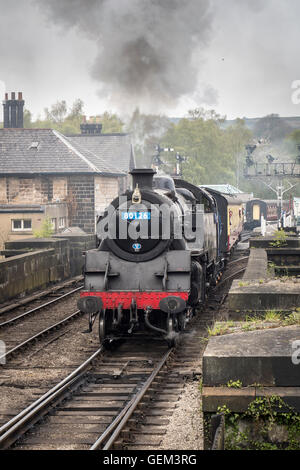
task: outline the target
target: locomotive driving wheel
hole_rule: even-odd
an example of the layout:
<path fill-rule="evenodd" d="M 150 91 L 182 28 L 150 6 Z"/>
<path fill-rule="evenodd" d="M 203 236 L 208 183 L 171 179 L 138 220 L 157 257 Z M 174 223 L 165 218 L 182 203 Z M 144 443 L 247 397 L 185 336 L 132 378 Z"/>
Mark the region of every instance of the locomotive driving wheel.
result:
<path fill-rule="evenodd" d="M 102 309 L 99 313 L 99 336 L 100 344 L 104 346 L 104 347 L 108 347 L 115 337 L 113 333 L 113 311 L 109 309 Z"/>
<path fill-rule="evenodd" d="M 104 344 L 106 337 L 106 310 L 104 309 L 105 310 L 101 310 L 99 314 L 99 339 L 101 344 Z"/>

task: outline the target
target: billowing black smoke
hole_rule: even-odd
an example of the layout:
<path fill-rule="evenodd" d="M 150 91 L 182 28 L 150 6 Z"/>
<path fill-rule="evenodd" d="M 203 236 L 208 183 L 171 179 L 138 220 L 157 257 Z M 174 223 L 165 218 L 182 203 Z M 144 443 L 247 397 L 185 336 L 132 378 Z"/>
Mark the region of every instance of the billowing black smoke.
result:
<path fill-rule="evenodd" d="M 91 72 L 93 77 L 98 80 L 104 96 L 113 95 L 116 99 L 147 100 L 160 100 L 166 102 L 176 101 L 181 96 L 194 91 L 197 84 L 201 48 L 205 48 L 210 35 L 212 20 L 211 0 L 50 0 L 35 0 L 53 23 L 68 27 L 74 27 L 97 43 L 97 55 Z"/>

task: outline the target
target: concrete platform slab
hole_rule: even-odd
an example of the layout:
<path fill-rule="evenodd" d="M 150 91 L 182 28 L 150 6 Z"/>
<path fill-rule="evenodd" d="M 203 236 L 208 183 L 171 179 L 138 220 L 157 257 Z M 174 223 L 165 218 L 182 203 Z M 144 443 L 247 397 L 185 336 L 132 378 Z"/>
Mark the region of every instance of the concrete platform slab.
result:
<path fill-rule="evenodd" d="M 281 310 L 285 311 L 295 309 L 300 305 L 300 280 L 294 278 L 283 282 L 281 279 L 273 279 L 267 280 L 259 278 L 256 280 L 244 280 L 242 281 L 234 280 L 228 296 L 230 310 L 243 310 L 248 311 L 271 310 Z"/>
<path fill-rule="evenodd" d="M 295 341 L 300 341 L 300 326 L 290 326 L 267 330 L 262 330 L 232 334 L 210 338 L 203 357 L 203 385 L 212 387 L 226 385 L 230 380 L 237 381 L 241 381 L 243 387 L 255 384 L 259 384 L 263 386 L 300 387 L 300 364 L 297 365 L 292 362 L 292 355 L 294 351 Z"/>
<path fill-rule="evenodd" d="M 255 393 L 255 388 L 249 387 L 241 389 L 236 389 L 224 387 L 203 387 L 202 392 L 202 411 L 209 413 L 213 413 L 217 412 L 218 408 L 225 406 L 229 409 L 234 412 L 244 412 L 248 407 L 256 398 Z"/>
<path fill-rule="evenodd" d="M 268 272 L 268 264 L 267 253 L 265 249 L 254 249 L 256 250 L 251 250 L 246 270 L 242 280 L 250 280 L 265 279 L 269 277 Z"/>
<path fill-rule="evenodd" d="M 269 244 L 275 241 L 274 236 L 272 237 L 260 237 L 250 238 L 249 242 L 250 244 L 250 248 L 272 248 L 272 245 Z M 288 248 L 296 248 L 300 247 L 300 238 L 296 237 L 287 237 L 285 241 L 287 249 Z"/>

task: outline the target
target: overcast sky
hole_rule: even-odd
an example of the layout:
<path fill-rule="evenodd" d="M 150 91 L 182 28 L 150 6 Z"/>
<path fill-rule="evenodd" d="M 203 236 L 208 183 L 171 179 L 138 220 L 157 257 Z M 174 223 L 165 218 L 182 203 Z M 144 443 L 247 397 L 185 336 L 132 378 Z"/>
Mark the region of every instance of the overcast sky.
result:
<path fill-rule="evenodd" d="M 201 106 L 215 109 L 229 118 L 262 116 L 271 113 L 278 113 L 283 116 L 300 115 L 300 105 L 292 104 L 292 81 L 300 79 L 299 60 L 300 27 L 300 0 L 67 0 L 0 0 L 0 92 L 2 97 L 5 91 L 23 91 L 27 107 L 37 115 L 59 99 L 65 99 L 69 105 L 78 97 L 84 101 L 86 115 L 100 114 L 105 110 L 116 111 L 121 114 L 128 113 L 138 105 L 144 112 L 165 113 L 171 116 L 184 116 L 189 109 Z"/>

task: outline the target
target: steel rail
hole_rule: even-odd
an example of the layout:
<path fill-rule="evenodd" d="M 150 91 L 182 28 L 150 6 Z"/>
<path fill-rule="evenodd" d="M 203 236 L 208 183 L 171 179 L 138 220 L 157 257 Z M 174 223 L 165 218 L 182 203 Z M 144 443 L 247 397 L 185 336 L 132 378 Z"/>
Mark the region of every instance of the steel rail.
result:
<path fill-rule="evenodd" d="M 249 259 L 249 255 L 241 258 L 239 258 L 237 259 L 229 262 L 228 264 L 227 262 L 227 267 L 231 265 L 239 262 L 242 261 Z"/>
<path fill-rule="evenodd" d="M 47 289 L 28 296 L 22 299 L 12 299 L 11 301 L 17 302 L 10 305 L 2 306 L 4 304 L 1 304 L 0 309 L 0 315 L 8 314 L 21 307 L 24 307 L 34 301 L 42 299 L 52 294 L 54 294 L 60 290 L 66 288 L 71 287 L 71 285 L 83 281 L 83 276 L 81 275 L 70 280 L 66 281 L 61 284 L 55 285 L 52 287 Z"/>
<path fill-rule="evenodd" d="M 63 326 L 63 324 L 83 313 L 79 310 L 78 310 L 73 313 L 67 317 L 39 332 L 33 336 L 24 341 L 2 355 L 0 357 L 0 361 L 4 359 L 5 360 L 14 353 L 16 352 L 37 339 L 41 338 L 43 335 L 50 332 L 58 327 Z"/>
<path fill-rule="evenodd" d="M 143 385 L 141 390 L 139 390 L 136 394 L 113 421 L 109 426 L 101 435 L 89 450 L 98 450 L 105 440 L 110 436 L 107 442 L 103 448 L 103 450 L 109 450 L 118 437 L 120 433 L 123 429 L 134 412 L 138 405 L 161 370 L 166 363 L 170 356 L 174 352 L 174 347 L 167 352 Z"/>
<path fill-rule="evenodd" d="M 44 416 L 49 410 L 55 399 L 62 395 L 64 391 L 71 387 L 76 381 L 80 380 L 94 359 L 95 359 L 100 355 L 103 350 L 101 346 L 98 350 L 76 369 L 64 379 L 38 399 L 1 427 L 0 428 L 0 449 L 6 449 L 9 447 L 19 438 L 34 424 Z"/>
<path fill-rule="evenodd" d="M 223 279 L 218 283 L 218 287 L 222 284 L 228 281 L 233 278 L 239 274 L 243 273 L 247 268 L 248 267 L 245 267 L 241 269 Z"/>
<path fill-rule="evenodd" d="M 4 322 L 0 323 L 0 328 L 2 328 L 9 325 L 14 323 L 14 322 L 23 318 L 37 311 L 47 307 L 57 302 L 58 302 L 64 298 L 71 295 L 76 292 L 82 289 L 82 287 L 79 287 L 59 297 L 54 299 L 34 308 L 23 313 L 11 319 Z"/>

